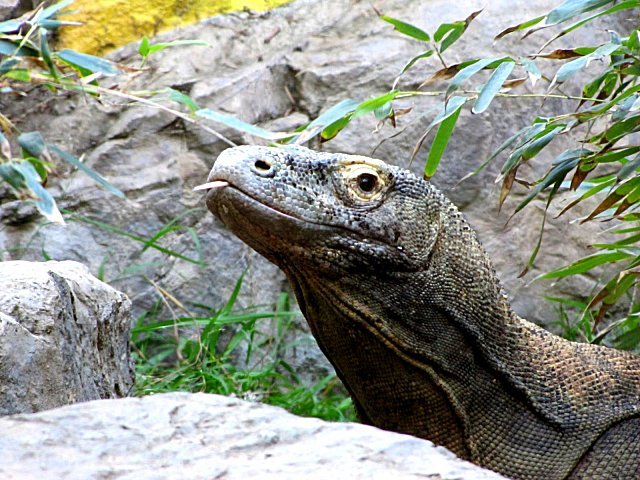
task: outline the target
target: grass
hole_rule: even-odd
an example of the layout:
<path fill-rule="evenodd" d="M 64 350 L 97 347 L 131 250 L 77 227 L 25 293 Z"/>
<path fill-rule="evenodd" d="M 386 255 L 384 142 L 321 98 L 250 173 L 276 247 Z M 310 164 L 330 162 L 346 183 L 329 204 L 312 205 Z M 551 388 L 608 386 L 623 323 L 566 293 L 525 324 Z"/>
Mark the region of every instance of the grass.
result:
<path fill-rule="evenodd" d="M 162 298 L 168 298 L 186 314 L 182 317 L 175 315 L 174 310 L 159 300 L 154 308 L 139 317 L 132 332 L 132 342 L 136 373 L 135 394 L 139 396 L 172 391 L 204 392 L 233 396 L 280 406 L 298 415 L 315 417 L 335 421 L 355 421 L 356 417 L 352 402 L 334 373 L 312 383 L 299 375 L 287 361 L 287 354 L 298 344 L 304 342 L 299 333 L 293 334 L 294 320 L 300 313 L 290 309 L 288 295 L 282 294 L 274 306 L 237 309 L 235 303 L 242 287 L 243 274 L 238 280 L 227 304 L 217 310 L 201 304 L 194 305 L 209 315 L 196 317 L 151 277 L 144 273 L 152 264 L 132 264 L 115 276 L 116 280 L 140 274 L 159 291 Z M 63 210 L 66 220 L 81 222 L 138 246 L 140 254 L 149 248 L 157 250 L 168 257 L 202 266 L 206 264 L 199 238 L 194 228 L 183 224 L 184 219 L 191 214 L 200 213 L 203 209 L 189 209 L 161 226 L 155 234 L 149 237 L 85 216 Z M 188 233 L 191 240 L 186 252 L 178 252 L 162 246 L 163 237 L 179 233 Z M 105 278 L 105 259 L 94 274 L 103 281 L 115 280 Z M 43 247 L 42 254 L 45 261 L 49 257 Z M 306 341 L 313 342 L 308 335 Z"/>
<path fill-rule="evenodd" d="M 280 406 L 298 415 L 311 416 L 334 421 L 355 421 L 356 417 L 351 401 L 334 373 L 308 385 L 287 362 L 285 353 L 295 345 L 288 341 L 295 317 L 301 314 L 290 310 L 288 296 L 282 293 L 277 303 L 272 309 L 250 308 L 236 311 L 234 305 L 242 285 L 241 277 L 226 305 L 206 317 L 181 317 L 168 320 L 158 319 L 159 307 L 140 317 L 132 335 L 136 367 L 136 395 L 143 395 L 173 391 L 204 392 L 235 396 L 245 399 Z"/>
<path fill-rule="evenodd" d="M 600 326 L 594 317 L 594 309 L 590 308 L 587 300 L 582 300 L 559 297 L 545 296 L 546 300 L 555 304 L 557 313 L 557 321 L 552 324 L 560 330 L 560 335 L 569 340 L 597 344 L 602 344 L 613 348 L 640 353 L 640 305 L 632 298 L 628 298 L 629 306 L 627 312 L 620 311 L 613 315 L 607 316 Z M 599 327 L 596 332 L 594 325 Z"/>

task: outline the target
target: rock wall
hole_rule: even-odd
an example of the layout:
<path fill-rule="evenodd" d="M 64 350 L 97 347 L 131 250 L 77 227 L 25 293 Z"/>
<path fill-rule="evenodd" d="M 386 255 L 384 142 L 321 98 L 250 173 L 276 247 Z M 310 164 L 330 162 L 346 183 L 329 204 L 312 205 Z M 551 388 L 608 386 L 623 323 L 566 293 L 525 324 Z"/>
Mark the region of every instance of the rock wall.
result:
<path fill-rule="evenodd" d="M 153 480 L 182 478 L 240 480 L 253 478 L 264 480 L 325 480 L 331 478 L 382 480 L 390 478 L 448 480 L 498 480 L 504 477 L 458 459 L 450 452 L 427 441 L 358 424 L 330 423 L 315 419 L 296 417 L 279 408 L 215 395 L 174 393 L 132 399 L 94 401 L 30 415 L 19 415 L 0 419 L 2 461 L 0 465 L 0 477 L 5 479 L 54 478 L 88 479 L 93 478 Z"/>
<path fill-rule="evenodd" d="M 129 301 L 126 296 L 91 276 L 86 267 L 75 262 L 44 262 L 9 261 L 0 263 L 0 415 L 35 412 L 76 402 L 127 396 L 133 385 L 133 367 L 129 344 L 131 322 Z"/>
<path fill-rule="evenodd" d="M 227 145 L 201 128 L 183 122 L 162 111 L 139 107 L 126 109 L 113 99 L 98 103 L 80 96 L 54 101 L 46 93 L 1 107 L 24 130 L 38 129 L 50 140 L 77 154 L 127 194 L 126 201 L 110 196 L 80 173 L 50 184 L 61 206 L 78 214 L 65 226 L 41 225 L 41 220 L 13 202 L 0 203 L 0 218 L 6 225 L 0 232 L 0 249 L 6 258 L 40 259 L 43 254 L 58 260 L 71 259 L 87 264 L 92 272 L 104 270 L 106 280 L 132 297 L 134 316 L 154 306 L 166 291 L 196 315 L 204 312 L 195 304 L 218 308 L 227 300 L 241 271 L 250 266 L 238 305 L 272 304 L 286 283 L 280 272 L 230 235 L 204 208 L 203 195 L 191 189 L 204 181 L 215 158 Z M 201 39 L 212 46 L 169 49 L 150 58 L 149 70 L 128 81 L 130 90 L 171 87 L 189 94 L 200 106 L 223 110 L 249 122 L 277 129 L 293 129 L 345 97 L 363 99 L 386 92 L 406 61 L 423 48 L 378 19 L 369 2 L 344 0 L 300 1 L 264 14 L 241 13 L 221 16 L 159 36 L 156 40 Z M 497 99 L 488 114 L 474 117 L 464 112 L 434 181 L 468 216 L 492 258 L 516 311 L 525 318 L 548 326 L 556 320 L 556 310 L 540 298 L 551 290 L 548 283 L 527 284 L 536 274 L 577 259 L 600 232 L 596 225 L 567 228 L 566 220 L 549 222 L 540 260 L 525 280 L 516 278 L 535 243 L 541 216 L 541 203 L 535 203 L 504 226 L 511 208 L 507 204 L 498 215 L 494 168 L 456 187 L 457 181 L 480 164 L 507 136 L 528 123 L 533 116 L 561 106 L 556 102 L 519 101 Z M 375 3 L 388 15 L 412 22 L 432 32 L 440 23 L 464 19 L 473 11 L 486 7 L 456 47 L 445 53 L 450 64 L 465 56 L 493 56 L 504 53 L 528 53 L 513 35 L 492 46 L 492 35 L 517 22 L 544 13 L 558 2 L 551 0 L 538 2 L 503 0 L 488 3 L 474 0 L 468 2 L 388 0 Z M 397 131 L 388 126 L 376 131 L 373 118 L 362 118 L 333 141 L 316 147 L 323 149 L 376 156 L 390 162 L 406 166 L 414 144 L 432 119 L 441 100 L 425 98 L 403 102 L 414 111 L 401 119 Z M 159 239 L 159 244 L 202 263 L 185 261 L 144 246 L 140 239 L 148 239 L 171 223 L 185 226 Z M 592 286 L 593 278 L 585 276 L 554 285 L 553 295 L 587 293 Z M 439 66 L 433 58 L 411 72 L 399 87 L 414 88 Z M 568 44 L 592 43 L 608 35 L 599 25 L 566 40 Z M 113 59 L 138 66 L 135 44 L 115 52 Z M 214 124 L 210 124 L 236 143 L 252 143 L 258 140 Z M 292 364 L 309 366 L 303 359 L 321 356 L 315 351 L 293 351 Z M 411 167 L 419 174 L 427 151 L 423 151 Z M 193 241 L 189 227 L 199 234 L 200 247 Z M 523 189 L 515 192 L 514 202 L 525 193 Z M 112 227 L 97 227 L 95 221 L 106 223 Z M 549 161 L 550 152 L 539 160 Z M 550 151 L 561 151 L 560 143 Z"/>

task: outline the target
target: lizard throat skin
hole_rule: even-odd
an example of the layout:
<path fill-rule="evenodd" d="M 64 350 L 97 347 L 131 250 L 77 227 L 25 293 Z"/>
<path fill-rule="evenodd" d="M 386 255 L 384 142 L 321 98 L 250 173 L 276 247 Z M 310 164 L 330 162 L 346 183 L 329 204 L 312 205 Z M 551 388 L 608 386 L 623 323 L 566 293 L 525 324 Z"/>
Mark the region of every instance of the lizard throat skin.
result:
<path fill-rule="evenodd" d="M 640 479 L 640 357 L 604 347 L 564 341 L 514 314 L 489 260 L 472 229 L 451 202 L 429 184 L 405 170 L 374 159 L 346 154 L 317 152 L 301 147 L 278 148 L 246 146 L 228 149 L 219 156 L 203 188 L 222 186 L 207 193 L 207 207 L 239 238 L 285 271 L 314 337 L 349 392 L 361 421 L 375 426 L 432 440 L 466 459 L 516 479 Z"/>

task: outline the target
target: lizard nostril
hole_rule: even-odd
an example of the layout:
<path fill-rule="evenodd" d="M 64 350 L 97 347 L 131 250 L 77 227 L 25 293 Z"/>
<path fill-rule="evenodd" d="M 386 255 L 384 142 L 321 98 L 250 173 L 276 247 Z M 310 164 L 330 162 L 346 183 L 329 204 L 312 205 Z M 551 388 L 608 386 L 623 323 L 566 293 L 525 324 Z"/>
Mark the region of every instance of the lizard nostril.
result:
<path fill-rule="evenodd" d="M 263 176 L 273 176 L 275 172 L 272 163 L 266 160 L 260 159 L 254 162 L 252 170 L 257 174 Z"/>

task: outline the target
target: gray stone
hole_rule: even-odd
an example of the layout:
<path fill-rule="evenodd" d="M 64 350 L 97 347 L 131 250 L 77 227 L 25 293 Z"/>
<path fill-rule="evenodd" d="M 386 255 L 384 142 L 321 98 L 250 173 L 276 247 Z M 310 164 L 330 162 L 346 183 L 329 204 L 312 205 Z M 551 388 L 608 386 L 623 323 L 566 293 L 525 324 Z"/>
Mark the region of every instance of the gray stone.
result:
<path fill-rule="evenodd" d="M 228 145 L 199 127 L 175 120 L 163 111 L 143 108 L 125 109 L 112 99 L 99 104 L 82 97 L 46 103 L 48 109 L 24 116 L 26 101 L 42 102 L 37 96 L 0 107 L 10 119 L 14 110 L 21 131 L 40 130 L 49 141 L 85 157 L 85 161 L 126 193 L 126 201 L 108 195 L 83 174 L 74 173 L 60 182 L 49 182 L 61 205 L 81 216 L 65 227 L 39 224 L 28 211 L 21 211 L 11 204 L 0 204 L 0 217 L 11 220 L 0 232 L 0 249 L 6 258 L 40 259 L 43 251 L 51 258 L 81 260 L 94 272 L 103 269 L 107 281 L 131 296 L 135 316 L 151 308 L 164 296 L 159 286 L 198 316 L 208 312 L 195 304 L 217 309 L 227 300 L 240 273 L 250 266 L 237 306 L 272 305 L 286 283 L 281 273 L 234 238 L 204 208 L 203 195 L 191 190 L 204 181 L 215 158 Z M 406 60 L 425 47 L 395 32 L 391 26 L 379 20 L 368 2 L 302 0 L 265 14 L 239 13 L 224 15 L 159 36 L 156 40 L 195 39 L 207 41 L 211 46 L 167 49 L 150 57 L 149 70 L 129 83 L 131 91 L 173 87 L 187 93 L 202 106 L 228 112 L 248 122 L 290 128 L 311 118 L 346 96 L 362 100 L 387 91 Z M 536 242 L 542 204 L 536 203 L 505 224 L 514 204 L 526 192 L 516 185 L 513 201 L 497 212 L 496 166 L 456 187 L 462 177 L 477 167 L 506 137 L 529 122 L 536 115 L 559 107 L 559 102 L 524 101 L 496 100 L 489 113 L 479 116 L 463 115 L 434 181 L 470 218 L 492 259 L 518 314 L 546 326 L 556 321 L 556 310 L 540 297 L 551 292 L 550 283 L 527 284 L 535 275 L 579 258 L 600 231 L 599 225 L 569 226 L 566 219 L 549 220 L 540 260 L 525 279 L 516 278 Z M 469 2 L 388 0 L 375 3 L 385 14 L 407 20 L 432 32 L 439 23 L 464 19 L 473 11 L 486 7 L 455 47 L 445 53 L 450 64 L 465 56 L 493 56 L 500 52 L 527 53 L 515 34 L 492 46 L 491 35 L 515 23 L 542 14 L 557 4 L 557 0 Z M 406 166 L 414 144 L 432 120 L 441 99 L 426 98 L 400 102 L 414 111 L 399 120 L 398 131 L 387 125 L 377 131 L 374 119 L 363 116 L 333 141 L 315 147 L 374 156 Z M 583 275 L 553 286 L 553 295 L 583 295 L 592 288 L 594 275 Z M 173 221 L 185 227 L 158 239 L 159 245 L 193 259 L 196 263 L 165 255 L 141 243 Z M 433 57 L 412 69 L 399 87 L 414 88 L 440 65 Z M 608 38 L 605 29 L 597 26 L 566 37 L 564 45 L 589 43 Z M 112 58 L 136 66 L 140 64 L 134 44 L 115 52 Z M 261 141 L 215 124 L 207 124 L 238 144 Z M 562 140 L 530 167 L 539 172 L 570 140 Z M 138 239 L 94 226 L 93 220 L 109 223 Z M 295 366 L 305 363 L 306 353 L 293 352 L 290 361 Z M 424 148 L 411 168 L 419 173 L 427 153 Z M 189 227 L 199 233 L 201 249 L 193 242 Z"/>
<path fill-rule="evenodd" d="M 356 479 L 433 479 L 498 480 L 504 477 L 456 458 L 451 452 L 428 441 L 353 423 L 331 423 L 316 419 L 297 417 L 279 408 L 216 395 L 174 393 L 138 398 L 94 401 L 29 415 L 18 415 L 0 419 L 1 479 L 56 478 L 130 480 L 187 478 L 200 479 L 323 480 L 333 478 Z"/>
<path fill-rule="evenodd" d="M 0 0 L 0 22 L 14 17 L 18 12 L 24 3 L 31 3 L 21 0 Z"/>
<path fill-rule="evenodd" d="M 0 262 L 0 415 L 35 412 L 81 401 L 127 396 L 133 384 L 133 366 L 129 350 L 130 319 L 130 303 L 126 296 L 93 277 L 83 265 L 71 261 L 38 263 L 23 261 Z"/>

